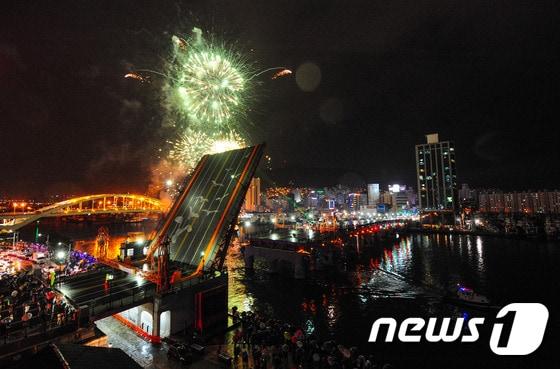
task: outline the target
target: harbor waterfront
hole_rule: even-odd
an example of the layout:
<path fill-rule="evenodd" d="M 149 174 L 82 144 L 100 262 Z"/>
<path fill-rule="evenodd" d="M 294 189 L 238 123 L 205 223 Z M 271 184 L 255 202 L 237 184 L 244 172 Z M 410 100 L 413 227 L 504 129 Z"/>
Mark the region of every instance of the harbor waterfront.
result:
<path fill-rule="evenodd" d="M 8 0 L 0 13 L 0 138 L 0 369 L 349 369 L 549 369 L 560 364 L 560 171 L 559 118 L 560 76 L 552 67 L 560 39 L 556 2 L 398 1 L 184 1 L 65 1 L 33 2 Z"/>
<path fill-rule="evenodd" d="M 508 358 L 514 366 L 548 360 L 560 326 L 557 294 L 559 290 L 560 249 L 555 241 L 508 239 L 482 236 L 429 234 L 408 234 L 395 239 L 371 242 L 369 247 L 361 247 L 359 255 L 353 248 L 351 255 L 330 270 L 309 273 L 306 280 L 294 280 L 288 266 L 275 274 L 269 272 L 266 262 L 255 262 L 255 273 L 247 274 L 239 245 L 230 248 L 227 260 L 229 276 L 229 308 L 236 306 L 241 311 L 260 311 L 281 320 L 300 326 L 309 333 L 313 332 L 324 339 L 334 338 L 348 347 L 355 346 L 362 351 L 372 352 L 378 360 L 408 367 L 418 361 L 429 360 L 442 364 L 457 359 L 457 352 L 465 352 L 457 366 L 462 367 L 479 362 L 486 354 L 489 362 L 504 359 L 492 354 L 488 347 L 488 338 L 483 333 L 478 343 L 460 346 L 424 345 L 367 343 L 372 323 L 379 317 L 393 317 L 399 322 L 408 317 L 485 317 L 491 321 L 496 313 L 463 308 L 442 302 L 442 291 L 461 283 L 488 297 L 492 303 L 501 306 L 514 302 L 527 302 L 538 301 L 546 305 L 550 313 L 547 334 L 540 349 L 530 356 L 521 358 Z M 93 224 L 53 222 L 40 225 L 43 233 L 53 232 L 70 236 L 78 246 L 94 240 L 98 226 Z M 149 232 L 156 226 L 155 222 L 113 224 L 110 228 L 115 240 L 124 239 L 128 232 Z M 31 238 L 34 230 L 29 227 L 22 230 L 21 239 Z"/>

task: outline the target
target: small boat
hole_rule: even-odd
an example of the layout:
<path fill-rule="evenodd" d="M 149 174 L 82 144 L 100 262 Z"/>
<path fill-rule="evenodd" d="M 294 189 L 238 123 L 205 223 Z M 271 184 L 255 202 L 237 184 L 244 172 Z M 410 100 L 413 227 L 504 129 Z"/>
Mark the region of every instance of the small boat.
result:
<path fill-rule="evenodd" d="M 457 284 L 456 290 L 443 297 L 444 299 L 451 303 L 458 305 L 461 305 L 474 308 L 483 308 L 481 309 L 496 308 L 491 305 L 489 299 L 482 295 L 476 293 L 470 288 L 464 286 L 460 284 Z"/>

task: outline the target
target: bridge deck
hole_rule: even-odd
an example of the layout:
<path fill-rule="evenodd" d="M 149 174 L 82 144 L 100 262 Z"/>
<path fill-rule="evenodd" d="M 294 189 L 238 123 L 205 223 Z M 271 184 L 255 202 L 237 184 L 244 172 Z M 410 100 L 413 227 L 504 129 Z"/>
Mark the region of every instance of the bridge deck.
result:
<path fill-rule="evenodd" d="M 61 283 L 56 288 L 76 306 L 88 306 L 90 317 L 97 319 L 149 301 L 155 295 L 156 289 L 155 284 L 142 278 L 134 276 L 125 272 L 107 267 L 103 267 L 96 271 L 76 276 Z M 113 279 L 105 283 L 107 274 L 113 274 Z"/>
<path fill-rule="evenodd" d="M 170 236 L 170 259 L 198 268 L 210 265 L 215 258 L 219 243 L 230 225 L 237 215 L 249 184 L 263 153 L 264 145 L 258 145 L 253 147 L 206 156 L 201 161 L 193 173 L 191 180 L 172 208 L 166 221 L 155 240 L 160 239 L 162 235 Z"/>

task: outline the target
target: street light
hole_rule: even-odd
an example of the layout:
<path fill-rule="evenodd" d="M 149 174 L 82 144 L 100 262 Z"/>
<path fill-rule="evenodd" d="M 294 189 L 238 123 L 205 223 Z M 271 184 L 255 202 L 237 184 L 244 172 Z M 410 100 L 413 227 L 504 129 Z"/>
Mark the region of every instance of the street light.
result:
<path fill-rule="evenodd" d="M 66 252 L 62 250 L 60 250 L 56 252 L 56 257 L 59 261 L 63 261 L 64 260 L 66 256 Z"/>

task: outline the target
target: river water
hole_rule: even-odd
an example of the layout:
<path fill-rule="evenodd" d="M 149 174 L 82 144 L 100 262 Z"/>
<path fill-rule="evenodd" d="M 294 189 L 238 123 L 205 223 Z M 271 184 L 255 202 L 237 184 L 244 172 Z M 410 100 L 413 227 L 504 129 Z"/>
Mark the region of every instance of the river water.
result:
<path fill-rule="evenodd" d="M 547 366 L 554 357 L 554 350 L 558 343 L 560 320 L 558 313 L 560 305 L 560 246 L 559 242 L 532 240 L 516 240 L 488 237 L 453 235 L 407 235 L 390 242 L 378 242 L 367 248 L 362 248 L 358 257 L 337 272 L 316 273 L 302 281 L 292 279 L 289 272 L 274 275 L 266 272 L 266 264 L 261 264 L 254 275 L 246 275 L 239 249 L 230 250 L 227 263 L 229 271 L 229 304 L 242 310 L 260 310 L 281 319 L 301 326 L 325 339 L 333 339 L 347 346 L 357 346 L 362 353 L 371 354 L 380 362 L 390 362 L 399 367 L 469 367 L 539 368 Z M 372 323 L 379 317 L 394 317 L 398 322 L 408 317 L 484 317 L 490 324 L 496 313 L 465 309 L 443 302 L 441 291 L 453 286 L 457 283 L 466 284 L 487 297 L 495 304 L 500 306 L 514 302 L 539 302 L 546 305 L 550 313 L 547 332 L 542 345 L 535 353 L 524 357 L 507 357 L 494 355 L 489 348 L 489 333 L 482 329 L 480 340 L 475 343 L 367 343 Z M 89 240 L 94 239 L 98 225 L 58 223 L 42 225 L 41 233 L 54 231 L 77 240 Z M 112 225 L 110 230 L 114 240 L 122 239 L 128 231 L 150 232 L 155 223 Z M 24 230 L 21 237 L 30 239 L 34 230 Z"/>

